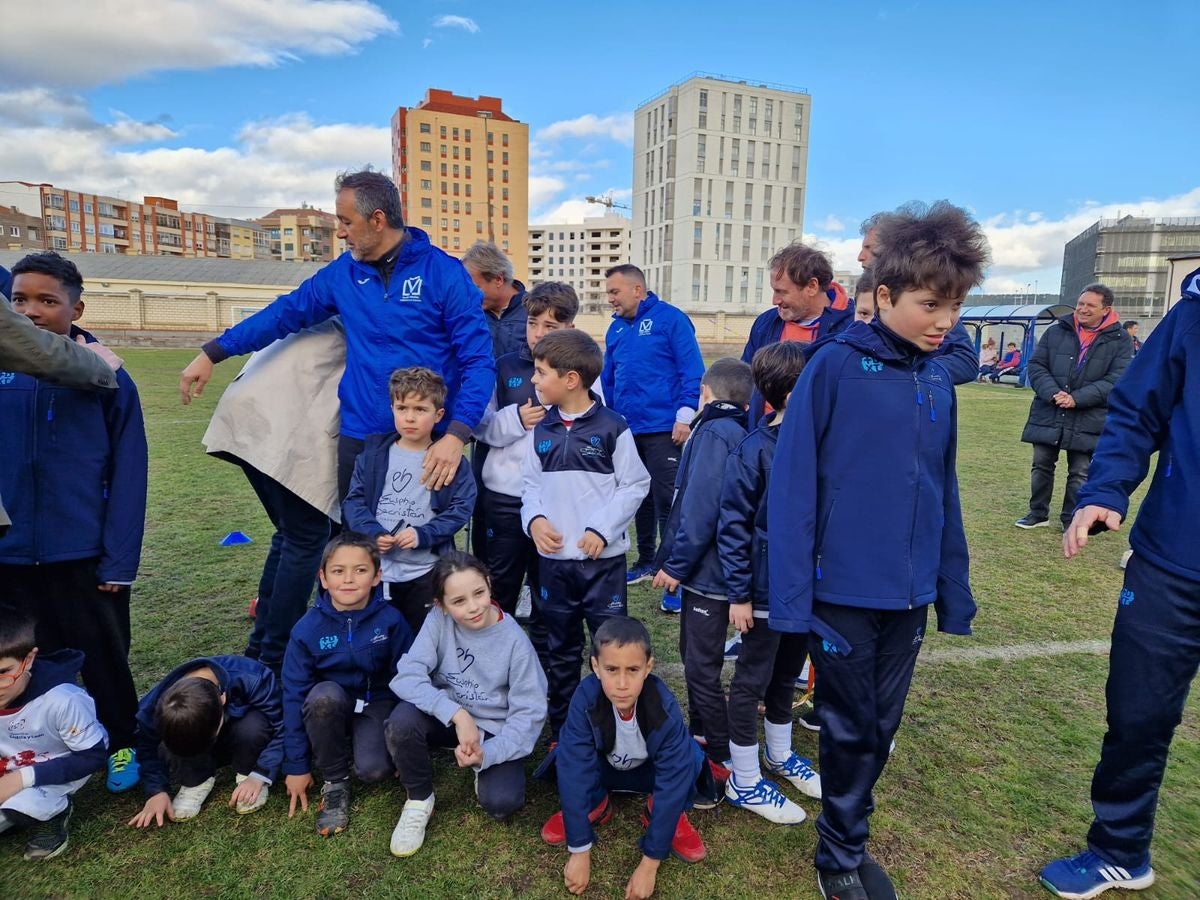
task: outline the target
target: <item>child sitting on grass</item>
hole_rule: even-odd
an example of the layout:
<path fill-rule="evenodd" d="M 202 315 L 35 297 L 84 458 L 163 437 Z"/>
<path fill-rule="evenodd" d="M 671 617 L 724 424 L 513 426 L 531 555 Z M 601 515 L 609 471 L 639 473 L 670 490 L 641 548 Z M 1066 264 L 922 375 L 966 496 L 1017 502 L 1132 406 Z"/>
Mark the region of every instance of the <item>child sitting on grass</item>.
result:
<path fill-rule="evenodd" d="M 384 741 L 384 725 L 396 702 L 387 686 L 399 660 L 413 638 L 404 617 L 382 596 L 379 552 L 373 542 L 361 534 L 343 531 L 326 545 L 319 574 L 321 588 L 316 603 L 294 626 L 284 659 L 282 680 L 285 739 L 284 775 L 289 799 L 289 817 L 294 815 L 297 804 L 306 812 L 314 762 L 325 779 L 315 826 L 319 834 L 327 837 L 345 830 L 349 823 L 351 769 L 365 783 L 380 783 L 396 775 Z"/>
<path fill-rule="evenodd" d="M 513 616 L 506 615 L 493 600 L 487 569 L 475 557 L 457 550 L 444 554 L 433 569 L 432 587 L 435 604 L 410 649 L 400 661 L 390 687 L 399 699 L 385 726 L 386 744 L 409 796 L 391 838 L 391 852 L 398 857 L 412 856 L 421 848 L 435 803 L 430 749 L 436 747 L 453 748 L 457 766 L 474 770 L 476 794 L 486 814 L 501 822 L 525 805 L 525 764 L 545 723 L 547 682 L 531 643 Z"/>

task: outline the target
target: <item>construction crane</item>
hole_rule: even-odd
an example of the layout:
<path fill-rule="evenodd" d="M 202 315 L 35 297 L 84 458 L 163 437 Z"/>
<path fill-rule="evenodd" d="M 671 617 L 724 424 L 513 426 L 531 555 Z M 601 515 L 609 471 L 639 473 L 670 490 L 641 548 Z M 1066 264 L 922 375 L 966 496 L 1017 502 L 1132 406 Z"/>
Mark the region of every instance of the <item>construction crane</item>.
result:
<path fill-rule="evenodd" d="M 585 196 L 586 202 L 605 206 L 611 211 L 614 207 L 628 210 L 632 210 L 630 206 L 614 201 L 610 193 L 599 197 L 593 196 Z"/>

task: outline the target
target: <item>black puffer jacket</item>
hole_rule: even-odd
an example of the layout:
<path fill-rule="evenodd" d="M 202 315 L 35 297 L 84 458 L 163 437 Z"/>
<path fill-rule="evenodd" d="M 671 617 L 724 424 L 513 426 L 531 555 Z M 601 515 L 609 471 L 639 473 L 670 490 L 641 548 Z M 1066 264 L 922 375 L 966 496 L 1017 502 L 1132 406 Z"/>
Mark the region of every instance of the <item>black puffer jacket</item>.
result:
<path fill-rule="evenodd" d="M 1065 450 L 1094 451 L 1105 421 L 1108 394 L 1131 360 L 1132 345 L 1119 320 L 1097 333 L 1082 367 L 1075 365 L 1081 348 L 1073 317 L 1058 321 L 1043 334 L 1028 365 L 1029 382 L 1035 393 L 1021 440 L 1028 443 L 1053 445 Z M 1059 408 L 1051 398 L 1062 389 L 1075 398 L 1076 406 L 1070 409 Z"/>

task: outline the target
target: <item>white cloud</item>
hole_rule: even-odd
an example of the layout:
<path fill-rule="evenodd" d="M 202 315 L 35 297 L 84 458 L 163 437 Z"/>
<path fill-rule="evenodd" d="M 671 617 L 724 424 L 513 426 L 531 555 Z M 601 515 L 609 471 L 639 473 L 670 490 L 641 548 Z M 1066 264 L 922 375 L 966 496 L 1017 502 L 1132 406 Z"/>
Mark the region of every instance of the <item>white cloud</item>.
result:
<path fill-rule="evenodd" d="M 838 236 L 804 233 L 801 238 L 804 243 L 821 250 L 827 254 L 830 258 L 832 266 L 836 271 L 848 270 L 856 275 L 861 271 L 861 267 L 857 260 L 857 256 L 861 248 L 861 238 L 857 236 L 843 238 Z"/>
<path fill-rule="evenodd" d="M 554 205 L 547 204 L 545 208 L 538 209 L 531 206 L 530 222 L 537 224 L 551 224 L 581 222 L 586 219 L 605 215 L 609 211 L 601 204 L 589 202 L 582 196 L 576 196 L 559 202 Z M 628 188 L 609 188 L 603 192 L 593 195 L 589 193 L 588 196 L 610 196 L 614 200 L 629 207 L 632 196 L 632 190 Z M 629 217 L 630 209 L 613 208 L 612 213 Z"/>
<path fill-rule="evenodd" d="M 536 134 L 537 139 L 548 141 L 555 141 L 567 138 L 578 138 L 599 137 L 606 138 L 629 145 L 633 144 L 634 128 L 633 116 L 630 112 L 601 117 L 588 113 L 573 119 L 556 122 L 539 130 Z"/>
<path fill-rule="evenodd" d="M 477 23 L 472 19 L 468 17 L 456 15 L 442 15 L 433 20 L 433 27 L 438 28 L 459 28 L 470 33 L 478 33 L 480 29 Z"/>
<path fill-rule="evenodd" d="M 191 70 L 240 65 L 273 66 L 307 55 L 334 55 L 348 53 L 378 36 L 398 32 L 397 25 L 380 7 L 366 0 L 116 0 L 57 0 L 52 13 L 38 3 L 4 3 L 4 33 L 9 37 L 0 56 L 0 83 L 87 86 L 117 82 L 152 71 Z"/>
<path fill-rule="evenodd" d="M 556 176 L 546 175 L 531 175 L 529 179 L 528 196 L 529 208 L 535 209 L 550 203 L 566 186 L 566 182 Z"/>
<path fill-rule="evenodd" d="M 822 231 L 838 233 L 845 231 L 845 224 L 838 218 L 832 214 L 826 216 L 819 227 Z"/>
<path fill-rule="evenodd" d="M 434 43 L 433 39 L 427 37 L 422 40 L 422 49 L 426 49 Z"/>

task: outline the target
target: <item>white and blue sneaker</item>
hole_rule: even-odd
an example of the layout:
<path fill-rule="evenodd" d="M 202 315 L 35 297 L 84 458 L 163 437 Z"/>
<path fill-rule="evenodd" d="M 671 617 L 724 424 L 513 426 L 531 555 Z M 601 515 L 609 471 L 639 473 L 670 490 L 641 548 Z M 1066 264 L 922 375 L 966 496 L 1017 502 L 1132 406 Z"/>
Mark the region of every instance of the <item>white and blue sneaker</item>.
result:
<path fill-rule="evenodd" d="M 1041 884 L 1057 896 L 1064 898 L 1092 898 L 1111 888 L 1131 890 L 1141 890 L 1149 887 L 1155 882 L 1155 875 L 1149 863 L 1137 868 L 1130 869 L 1110 864 L 1089 849 L 1075 856 L 1056 860 L 1047 865 L 1040 874 Z"/>
<path fill-rule="evenodd" d="M 764 754 L 764 767 L 773 774 L 780 775 L 806 796 L 815 799 L 821 799 L 821 786 L 820 777 L 813 768 L 811 760 L 800 756 L 793 751 L 785 761 L 779 762 L 772 760 L 768 754 Z"/>
<path fill-rule="evenodd" d="M 660 605 L 661 611 L 672 614 L 678 614 L 681 612 L 682 600 L 682 595 L 680 591 L 673 593 L 668 591 L 664 591 Z"/>
<path fill-rule="evenodd" d="M 743 808 L 755 813 L 775 824 L 793 825 L 802 823 L 806 818 L 805 811 L 781 792 L 776 783 L 761 778 L 753 787 L 742 787 L 737 784 L 735 776 L 731 776 L 726 783 L 725 797 L 731 805 Z"/>
<path fill-rule="evenodd" d="M 735 632 L 734 636 L 726 642 L 724 650 L 724 660 L 736 660 L 740 654 L 742 643 L 742 636 L 740 632 Z"/>

